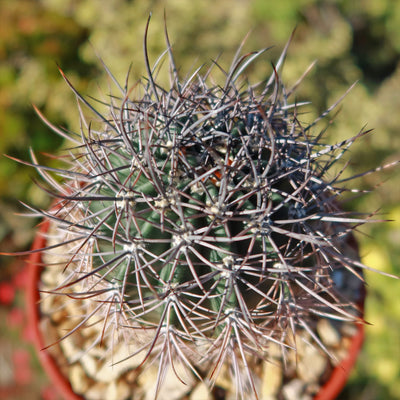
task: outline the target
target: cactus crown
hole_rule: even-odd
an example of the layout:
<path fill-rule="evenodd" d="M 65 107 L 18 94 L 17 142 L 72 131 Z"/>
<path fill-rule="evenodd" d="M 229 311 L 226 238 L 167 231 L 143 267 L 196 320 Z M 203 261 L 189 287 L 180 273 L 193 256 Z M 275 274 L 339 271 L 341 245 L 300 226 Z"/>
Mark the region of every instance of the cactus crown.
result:
<path fill-rule="evenodd" d="M 59 240 L 52 248 L 61 246 L 68 256 L 66 279 L 52 293 L 67 293 L 69 298 L 91 300 L 94 314 L 101 316 L 102 332 L 99 341 L 118 332 L 129 344 L 134 339 L 138 344 L 131 356 L 142 355 L 140 366 L 157 361 L 159 366 L 158 383 L 160 387 L 166 366 L 182 365 L 200 379 L 215 379 L 224 367 L 233 374 L 237 393 L 257 392 L 253 370 L 260 360 L 268 359 L 269 344 L 277 343 L 285 353 L 290 346 L 285 339 L 299 330 L 306 330 L 317 344 L 323 347 L 312 327 L 316 318 L 358 321 L 358 303 L 362 285 L 362 274 L 351 232 L 354 226 L 365 222 L 364 218 L 350 216 L 339 209 L 338 201 L 345 190 L 341 174 L 330 176 L 328 172 L 362 133 L 333 146 L 324 141 L 324 131 L 313 134 L 315 124 L 327 114 L 305 126 L 298 117 L 299 104 L 289 102 L 294 90 L 285 89 L 276 67 L 266 83 L 252 86 L 243 80 L 243 72 L 263 51 L 235 57 L 222 86 L 210 84 L 210 69 L 204 75 L 197 71 L 187 80 L 181 81 L 177 75 L 169 44 L 167 40 L 172 80 L 171 88 L 165 90 L 154 81 L 153 74 L 160 64 L 149 70 L 141 98 L 132 98 L 129 89 L 119 87 L 122 96 L 110 99 L 108 117 L 103 116 L 67 82 L 75 92 L 79 101 L 94 111 L 102 126 L 97 130 L 83 122 L 82 135 L 64 133 L 76 146 L 69 154 L 68 168 L 54 171 L 64 179 L 62 186 L 40 165 L 34 164 L 55 190 L 59 201 L 49 212 L 38 212 L 53 222 Z M 360 279 L 355 295 L 343 295 L 342 274 L 354 274 Z M 88 318 L 83 316 L 76 329 L 85 326 Z M 286 47 L 277 65 L 281 65 L 286 53 Z"/>

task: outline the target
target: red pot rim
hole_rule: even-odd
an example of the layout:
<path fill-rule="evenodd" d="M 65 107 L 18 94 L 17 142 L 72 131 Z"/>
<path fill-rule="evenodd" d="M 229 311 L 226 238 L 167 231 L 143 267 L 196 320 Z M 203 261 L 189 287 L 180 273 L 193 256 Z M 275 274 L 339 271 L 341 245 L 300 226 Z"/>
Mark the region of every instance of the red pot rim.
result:
<path fill-rule="evenodd" d="M 49 229 L 50 221 L 46 219 L 41 225 L 40 229 L 33 242 L 32 248 L 35 252 L 31 254 L 28 260 L 28 266 L 26 300 L 27 318 L 28 326 L 32 334 L 32 340 L 38 351 L 38 357 L 44 369 L 62 396 L 67 400 L 81 400 L 84 398 L 74 392 L 66 376 L 63 375 L 56 361 L 45 347 L 48 345 L 44 341 L 42 334 L 39 327 L 40 313 L 39 305 L 40 303 L 40 294 L 37 288 L 37 283 L 40 279 L 40 275 L 43 268 L 41 261 L 42 252 L 39 250 L 46 247 L 46 233 Z M 321 388 L 313 400 L 335 400 L 346 384 L 349 375 L 356 361 L 364 340 L 364 324 L 360 322 L 357 326 L 357 333 L 352 337 L 347 356 L 339 365 L 334 368 L 328 380 Z M 360 309 L 363 310 L 364 306 L 365 292 L 365 288 L 360 303 Z"/>

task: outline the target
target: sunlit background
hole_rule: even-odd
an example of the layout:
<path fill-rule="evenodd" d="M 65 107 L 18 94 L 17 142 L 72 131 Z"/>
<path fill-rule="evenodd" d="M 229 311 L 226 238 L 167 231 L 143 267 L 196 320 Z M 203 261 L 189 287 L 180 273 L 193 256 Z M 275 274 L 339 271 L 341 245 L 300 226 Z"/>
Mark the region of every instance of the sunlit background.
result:
<path fill-rule="evenodd" d="M 283 71 L 283 79 L 288 86 L 294 83 L 313 61 L 318 61 L 298 90 L 297 100 L 311 100 L 302 119 L 310 121 L 337 100 L 355 81 L 359 82 L 342 102 L 339 112 L 329 128 L 331 140 L 335 142 L 354 135 L 364 127 L 375 130 L 358 142 L 347 156 L 351 173 L 356 174 L 400 159 L 400 2 L 396 0 L 338 0 L 200 0 L 131 1 L 125 0 L 22 0 L 14 1 L 0 0 L 0 251 L 16 251 L 28 249 L 35 232 L 35 221 L 15 216 L 23 210 L 18 200 L 46 208 L 51 200 L 31 182 L 36 172 L 7 158 L 3 154 L 28 160 L 30 147 L 35 149 L 40 160 L 44 153 L 56 154 L 63 142 L 40 121 L 32 109 L 35 104 L 53 124 L 79 131 L 79 117 L 74 96 L 58 72 L 59 66 L 81 93 L 107 99 L 109 82 L 99 59 L 103 61 L 123 85 L 131 65 L 129 80 L 131 85 L 145 73 L 143 58 L 143 35 L 147 17 L 152 12 L 148 41 L 151 64 L 165 48 L 164 31 L 164 13 L 177 64 L 182 78 L 204 63 L 210 66 L 216 58 L 221 68 L 227 68 L 238 46 L 247 35 L 244 52 L 272 46 L 255 69 L 247 71 L 254 80 L 263 79 L 271 73 L 272 66 L 294 29 L 295 33 Z M 369 323 L 365 346 L 349 383 L 339 399 L 391 400 L 400 399 L 400 284 L 398 280 L 367 272 L 368 288 L 366 318 Z M 22 289 L 24 277 L 20 272 L 22 259 L 0 258 L 0 399 L 55 399 L 31 347 L 26 343 L 29 333 L 24 328 Z M 374 192 L 361 198 L 350 199 L 345 207 L 360 211 L 379 212 L 379 217 L 391 221 L 360 228 L 358 236 L 363 261 L 373 268 L 400 275 L 400 172 L 397 168 L 369 175 L 355 183 L 361 188 L 375 188 Z M 168 77 L 161 78 L 168 85 Z"/>

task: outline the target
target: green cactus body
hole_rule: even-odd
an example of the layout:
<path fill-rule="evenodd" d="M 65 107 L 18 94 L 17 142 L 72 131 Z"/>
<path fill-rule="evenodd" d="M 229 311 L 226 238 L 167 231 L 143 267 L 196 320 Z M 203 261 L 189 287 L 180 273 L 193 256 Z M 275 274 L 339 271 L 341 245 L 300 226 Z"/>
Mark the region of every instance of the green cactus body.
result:
<path fill-rule="evenodd" d="M 327 172 L 358 136 L 334 145 L 323 143 L 324 135 L 311 135 L 314 124 L 303 126 L 297 118 L 298 106 L 290 103 L 276 70 L 263 87 L 253 87 L 240 81 L 241 74 L 247 64 L 259 56 L 258 52 L 234 61 L 224 86 L 208 86 L 207 78 L 197 74 L 192 82 L 182 82 L 174 75 L 174 84 L 169 90 L 156 86 L 150 73 L 142 99 L 131 99 L 124 89 L 119 103 L 110 105 L 110 118 L 103 117 L 104 126 L 81 136 L 82 144 L 72 156 L 73 168 L 63 172 L 63 176 L 72 176 L 65 184 L 69 193 L 49 215 L 55 228 L 73 235 L 76 246 L 67 269 L 69 275 L 54 293 L 62 294 L 65 287 L 79 298 L 84 294 L 103 318 L 103 337 L 114 323 L 114 330 L 127 332 L 127 346 L 138 341 L 131 357 L 142 356 L 137 379 L 146 374 L 146 365 L 159 365 L 155 393 L 162 393 L 164 369 L 175 364 L 183 366 L 195 382 L 203 381 L 210 389 L 218 380 L 219 374 L 231 376 L 231 391 L 240 399 L 263 397 L 258 370 L 269 358 L 269 347 L 274 344 L 279 346 L 283 357 L 295 345 L 287 339 L 299 331 L 314 332 L 313 323 L 319 317 L 355 323 L 360 320 L 357 304 L 363 283 L 357 254 L 348 243 L 353 225 L 365 222 L 359 218 L 353 219 L 339 210 L 337 200 L 343 191 L 340 178 L 326 179 Z M 353 297 L 342 295 L 334 275 L 338 272 L 358 277 Z M 198 383 L 181 384 L 187 395 Z M 323 348 L 316 333 L 310 339 Z M 79 100 L 93 109 L 83 97 L 77 94 Z M 81 267 L 74 275 L 73 270 L 78 263 Z"/>

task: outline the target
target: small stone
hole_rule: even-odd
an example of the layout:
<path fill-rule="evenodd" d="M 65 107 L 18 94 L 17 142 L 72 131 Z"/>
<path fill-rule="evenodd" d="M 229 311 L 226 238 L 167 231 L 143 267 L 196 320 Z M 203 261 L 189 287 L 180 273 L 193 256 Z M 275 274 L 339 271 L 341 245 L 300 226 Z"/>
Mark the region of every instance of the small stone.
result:
<path fill-rule="evenodd" d="M 333 365 L 337 365 L 348 356 L 348 353 L 349 347 L 351 343 L 351 338 L 345 337 L 342 340 L 342 342 L 340 348 L 338 348 L 335 354 L 336 354 L 337 360 L 336 362 L 333 362 Z"/>
<path fill-rule="evenodd" d="M 316 345 L 307 344 L 305 345 L 303 354 L 299 355 L 298 364 L 297 370 L 299 378 L 308 383 L 313 382 L 317 382 L 327 366 L 328 361 L 327 357 L 329 357 L 324 353 L 322 353 L 321 349 L 317 348 Z"/>
<path fill-rule="evenodd" d="M 78 351 L 75 345 L 74 344 L 71 337 L 69 337 L 60 341 L 60 346 L 64 355 L 71 364 L 79 358 L 78 354 L 77 356 Z"/>
<path fill-rule="evenodd" d="M 122 344 L 113 350 L 112 358 L 106 357 L 102 364 L 93 376 L 93 378 L 99 381 L 104 382 L 110 382 L 117 379 L 121 376 L 126 372 L 137 367 L 142 361 L 143 357 L 140 353 L 132 357 L 128 347 Z"/>
<path fill-rule="evenodd" d="M 263 374 L 262 385 L 261 389 L 262 399 L 267 400 L 272 400 L 276 399 L 282 384 L 283 377 L 283 373 L 282 366 L 273 360 L 272 362 L 264 362 L 263 367 Z"/>
<path fill-rule="evenodd" d="M 58 309 L 57 311 L 53 311 L 51 315 L 51 318 L 54 323 L 58 325 L 59 324 L 67 320 L 68 319 L 68 315 L 64 309 Z"/>
<path fill-rule="evenodd" d="M 86 391 L 85 396 L 85 400 L 105 400 L 105 396 L 104 396 L 107 390 L 107 384 L 97 382 L 93 385 Z"/>
<path fill-rule="evenodd" d="M 117 381 L 113 380 L 107 387 L 106 393 L 104 398 L 108 400 L 126 400 L 129 398 L 130 394 L 130 389 L 128 385 L 124 382 L 121 380 Z"/>
<path fill-rule="evenodd" d="M 306 387 L 306 394 L 311 396 L 313 399 L 319 391 L 321 387 L 320 385 L 316 383 L 312 383 Z"/>
<path fill-rule="evenodd" d="M 69 380 L 74 391 L 75 392 L 79 394 L 83 394 L 84 393 L 88 390 L 89 386 L 89 382 L 87 377 L 82 368 L 79 364 L 74 364 L 76 365 L 71 365 L 69 368 Z"/>
<path fill-rule="evenodd" d="M 208 388 L 204 383 L 201 383 L 197 385 L 190 396 L 189 400 L 212 400 L 212 398 Z"/>
<path fill-rule="evenodd" d="M 294 379 L 284 386 L 282 390 L 283 398 L 285 400 L 306 400 L 303 396 L 305 385 L 303 381 L 299 379 Z M 311 396 L 310 399 L 311 400 Z"/>
<path fill-rule="evenodd" d="M 320 319 L 317 324 L 317 331 L 321 340 L 326 346 L 335 347 L 340 345 L 340 342 L 341 338 L 339 333 L 329 321 L 330 320 L 324 319 Z"/>
<path fill-rule="evenodd" d="M 158 373 L 158 368 L 154 366 L 142 372 L 142 373 L 139 377 L 139 386 L 141 386 L 145 394 L 145 400 L 153 400 L 157 397 L 157 400 L 180 400 L 188 393 L 195 384 L 195 380 L 193 376 L 189 376 L 184 366 L 177 362 L 174 365 L 174 369 L 170 366 L 164 375 L 162 384 L 159 388 L 157 395 L 156 396 Z"/>
<path fill-rule="evenodd" d="M 80 358 L 79 357 L 79 361 L 82 366 L 82 367 L 87 375 L 88 376 L 92 378 L 96 375 L 98 369 L 96 361 L 93 357 L 86 353 L 87 354 L 82 354 Z M 75 351 L 75 355 L 77 353 L 76 349 Z"/>
<path fill-rule="evenodd" d="M 342 325 L 341 331 L 343 336 L 351 337 L 356 335 L 358 331 L 358 327 L 356 323 L 346 323 Z"/>

